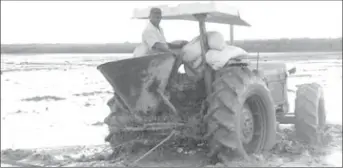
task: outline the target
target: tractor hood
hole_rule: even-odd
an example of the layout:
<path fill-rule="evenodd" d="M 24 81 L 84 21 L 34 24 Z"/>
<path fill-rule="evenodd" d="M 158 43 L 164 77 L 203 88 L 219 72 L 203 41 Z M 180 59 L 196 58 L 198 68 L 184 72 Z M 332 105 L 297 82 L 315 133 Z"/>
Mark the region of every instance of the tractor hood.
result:
<path fill-rule="evenodd" d="M 258 65 L 258 70 L 261 75 L 269 82 L 274 81 L 284 80 L 287 76 L 288 69 L 287 68 L 286 64 L 282 63 L 270 62 L 260 62 Z M 257 63 L 253 61 L 251 61 L 249 67 L 250 65 L 251 69 L 256 69 L 257 67 Z"/>

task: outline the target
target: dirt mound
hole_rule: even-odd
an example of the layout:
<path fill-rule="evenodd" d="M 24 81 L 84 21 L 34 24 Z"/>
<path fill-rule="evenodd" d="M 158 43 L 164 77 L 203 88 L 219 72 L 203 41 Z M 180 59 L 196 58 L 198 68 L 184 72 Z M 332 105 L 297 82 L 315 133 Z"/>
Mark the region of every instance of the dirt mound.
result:
<path fill-rule="evenodd" d="M 295 131 L 291 128 L 282 129 L 279 133 L 279 141 L 272 151 L 263 153 L 259 155 L 251 155 L 249 161 L 238 159 L 234 159 L 226 163 L 212 163 L 207 160 L 208 147 L 206 142 L 196 141 L 189 139 L 184 139 L 170 140 L 147 155 L 136 164 L 140 166 L 167 167 L 220 167 L 226 166 L 233 167 L 245 167 L 258 165 L 259 167 L 272 166 L 282 167 L 319 166 L 325 167 L 330 166 L 338 166 L 328 162 L 327 157 L 335 151 L 342 153 L 342 126 L 338 125 L 328 125 L 326 129 L 326 144 L 319 146 L 310 146 L 295 140 Z M 14 150 L 10 149 L 1 151 L 1 158 L 2 164 L 17 166 L 60 166 L 64 167 L 87 166 L 94 166 L 98 167 L 109 166 L 118 166 L 122 167 L 129 166 L 153 147 L 149 146 L 139 145 L 133 147 L 134 151 L 122 153 L 113 157 L 111 148 L 107 145 L 105 146 L 83 147 L 76 147 L 52 149 L 28 150 Z"/>
<path fill-rule="evenodd" d="M 53 157 L 50 155 L 43 153 L 38 153 L 34 151 L 24 150 L 14 150 L 10 149 L 1 152 L 1 162 L 3 163 L 10 164 L 16 166 L 25 166 L 23 167 L 30 166 L 28 167 L 35 166 L 55 165 L 59 162 L 53 162 L 55 161 Z"/>
<path fill-rule="evenodd" d="M 17 149 L 17 150 L 8 149 L 1 152 L 1 162 L 5 164 L 16 166 L 49 166 L 80 166 L 94 164 L 102 164 L 96 162 L 102 162 L 108 159 L 107 163 L 111 163 L 108 158 L 110 154 L 108 151 L 109 147 L 104 147 L 84 148 L 74 147 L 74 149 L 70 150 L 64 148 L 60 149 L 46 150 L 21 150 Z M 114 164 L 118 165 L 117 163 Z"/>
<path fill-rule="evenodd" d="M 27 98 L 21 100 L 24 101 L 32 101 L 36 102 L 41 101 L 47 101 L 52 100 L 54 101 L 65 100 L 65 98 L 55 96 L 51 96 L 47 95 L 49 96 L 38 96 Z"/>

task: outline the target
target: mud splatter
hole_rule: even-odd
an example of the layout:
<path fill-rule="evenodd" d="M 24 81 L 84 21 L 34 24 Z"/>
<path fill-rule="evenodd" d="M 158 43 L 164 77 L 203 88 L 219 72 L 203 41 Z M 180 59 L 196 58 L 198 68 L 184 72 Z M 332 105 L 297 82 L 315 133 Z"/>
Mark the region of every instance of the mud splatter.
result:
<path fill-rule="evenodd" d="M 36 97 L 24 98 L 26 99 L 21 99 L 21 101 L 32 101 L 36 102 L 43 101 L 47 101 L 51 100 L 56 101 L 65 100 L 65 98 L 54 96 L 34 96 Z"/>
<path fill-rule="evenodd" d="M 73 94 L 73 96 L 95 96 L 103 94 L 113 94 L 113 92 L 107 91 L 96 91 L 92 92 L 85 92 L 81 93 Z"/>

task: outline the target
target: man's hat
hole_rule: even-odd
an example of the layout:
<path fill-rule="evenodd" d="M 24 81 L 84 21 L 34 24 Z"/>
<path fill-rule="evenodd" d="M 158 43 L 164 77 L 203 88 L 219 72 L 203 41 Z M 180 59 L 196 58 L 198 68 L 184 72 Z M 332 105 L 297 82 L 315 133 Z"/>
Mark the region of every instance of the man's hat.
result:
<path fill-rule="evenodd" d="M 153 14 L 161 14 L 162 12 L 160 8 L 153 7 L 155 8 L 151 8 L 150 11 L 150 15 Z"/>

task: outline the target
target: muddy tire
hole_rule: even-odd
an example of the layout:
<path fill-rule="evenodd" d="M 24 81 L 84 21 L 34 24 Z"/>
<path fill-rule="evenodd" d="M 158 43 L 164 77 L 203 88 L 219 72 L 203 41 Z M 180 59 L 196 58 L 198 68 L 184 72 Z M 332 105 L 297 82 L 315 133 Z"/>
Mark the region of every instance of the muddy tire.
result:
<path fill-rule="evenodd" d="M 307 143 L 312 144 L 318 144 L 322 143 L 323 134 L 323 130 L 325 126 L 326 122 L 326 111 L 324 101 L 323 89 L 320 85 L 315 83 L 305 84 L 299 86 L 296 93 L 295 106 L 295 112 L 296 120 L 295 124 L 296 134 L 299 139 Z"/>
<path fill-rule="evenodd" d="M 248 159 L 250 154 L 271 150 L 275 144 L 276 134 L 276 119 L 273 100 L 269 90 L 266 85 L 260 77 L 245 67 L 228 67 L 216 73 L 215 80 L 213 84 L 213 93 L 208 98 L 209 108 L 204 120 L 208 122 L 208 132 L 206 136 L 209 140 L 210 150 L 209 157 L 221 160 L 223 163 L 233 156 L 243 157 Z M 243 120 L 244 116 L 251 121 L 247 120 Z M 244 128 L 244 134 L 242 128 Z M 249 113 L 249 108 L 251 109 Z"/>

